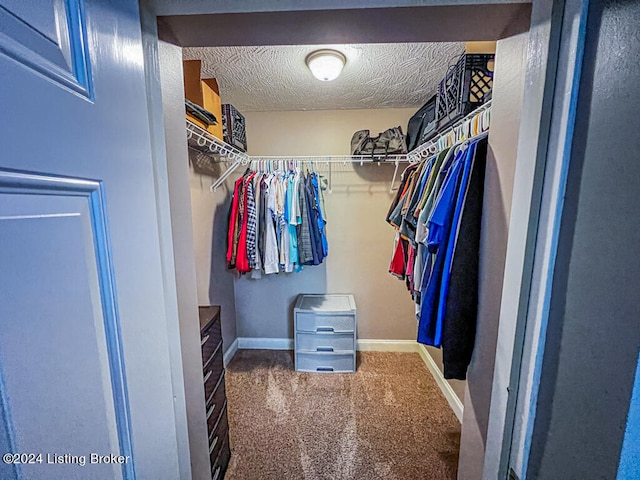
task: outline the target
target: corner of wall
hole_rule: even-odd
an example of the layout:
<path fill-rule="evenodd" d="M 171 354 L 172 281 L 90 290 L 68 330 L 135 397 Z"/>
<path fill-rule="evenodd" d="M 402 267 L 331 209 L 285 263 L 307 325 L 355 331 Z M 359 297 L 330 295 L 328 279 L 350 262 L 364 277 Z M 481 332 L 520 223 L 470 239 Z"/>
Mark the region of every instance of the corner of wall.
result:
<path fill-rule="evenodd" d="M 529 33 L 521 33 L 497 42 L 490 132 L 486 171 L 480 248 L 479 297 L 476 340 L 473 356 L 468 372 L 459 466 L 459 478 L 470 479 L 482 478 L 487 440 L 494 373 L 494 365 L 499 361 L 510 368 L 510 358 L 496 358 L 500 314 L 511 213 L 513 190 L 519 135 L 520 120 L 522 116 L 526 66 L 525 62 Z"/>
<path fill-rule="evenodd" d="M 179 334 L 181 349 L 188 432 L 188 447 L 190 454 L 190 478 L 202 480 L 210 476 L 210 467 L 207 448 L 207 438 L 198 310 L 193 240 L 191 222 L 191 208 L 189 194 L 186 136 L 184 118 L 181 53 L 181 48 L 159 40 L 157 44 L 158 71 L 159 83 L 156 79 L 155 87 L 161 91 L 161 97 L 156 99 L 162 106 L 159 122 L 164 125 L 163 137 L 165 144 L 163 150 L 165 156 L 166 176 L 169 200 L 170 220 L 175 288 L 177 295 L 177 313 L 179 320 Z M 177 448 L 185 448 L 184 444 Z"/>

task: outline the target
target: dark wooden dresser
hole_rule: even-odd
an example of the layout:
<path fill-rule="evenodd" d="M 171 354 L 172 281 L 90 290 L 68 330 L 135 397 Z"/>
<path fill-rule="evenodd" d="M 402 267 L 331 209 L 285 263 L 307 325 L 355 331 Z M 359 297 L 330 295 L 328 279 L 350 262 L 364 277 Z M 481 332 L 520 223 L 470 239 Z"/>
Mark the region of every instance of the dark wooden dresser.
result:
<path fill-rule="evenodd" d="M 221 330 L 220 307 L 216 306 L 199 307 L 205 397 L 206 401 L 206 418 L 208 429 L 209 450 L 212 480 L 220 480 L 224 477 L 230 458 L 229 432 L 227 412 L 227 403 L 225 389 L 225 374 L 223 362 L 223 351 Z"/>

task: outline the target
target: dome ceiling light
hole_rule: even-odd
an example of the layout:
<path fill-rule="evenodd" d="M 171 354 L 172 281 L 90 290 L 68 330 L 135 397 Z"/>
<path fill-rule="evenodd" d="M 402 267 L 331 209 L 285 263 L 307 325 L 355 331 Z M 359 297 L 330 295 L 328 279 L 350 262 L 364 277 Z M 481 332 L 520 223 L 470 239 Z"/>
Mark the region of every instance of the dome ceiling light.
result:
<path fill-rule="evenodd" d="M 346 56 L 337 50 L 323 49 L 312 52 L 306 57 L 305 61 L 312 73 L 318 80 L 325 81 L 331 81 L 337 78 L 340 74 L 346 62 Z"/>

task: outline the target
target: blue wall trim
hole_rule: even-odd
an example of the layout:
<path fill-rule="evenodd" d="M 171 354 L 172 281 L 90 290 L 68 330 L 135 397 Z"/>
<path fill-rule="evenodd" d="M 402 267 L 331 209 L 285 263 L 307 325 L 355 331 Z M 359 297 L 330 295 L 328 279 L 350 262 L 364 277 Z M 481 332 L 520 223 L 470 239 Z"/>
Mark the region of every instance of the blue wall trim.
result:
<path fill-rule="evenodd" d="M 124 357 L 122 346 L 120 321 L 113 268 L 105 193 L 102 182 L 90 180 L 45 175 L 6 170 L 0 170 L 0 191 L 18 193 L 35 193 L 43 195 L 72 195 L 86 197 L 89 205 L 93 230 L 95 252 L 105 331 L 107 352 L 109 361 L 111 382 L 120 452 L 124 456 L 130 456 L 131 460 L 122 465 L 123 476 L 124 480 L 136 480 L 135 465 L 135 458 L 133 454 L 132 429 L 126 378 Z"/>

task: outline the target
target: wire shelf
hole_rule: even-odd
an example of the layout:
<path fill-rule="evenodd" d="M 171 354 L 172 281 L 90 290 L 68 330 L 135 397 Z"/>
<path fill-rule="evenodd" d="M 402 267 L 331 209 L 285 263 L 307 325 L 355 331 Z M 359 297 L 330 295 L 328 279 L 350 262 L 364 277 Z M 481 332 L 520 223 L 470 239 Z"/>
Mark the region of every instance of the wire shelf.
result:
<path fill-rule="evenodd" d="M 202 128 L 186 119 L 187 136 L 189 147 L 214 159 L 219 162 L 232 163 L 225 172 L 211 185 L 210 190 L 215 191 L 240 165 L 260 168 L 266 165 L 269 170 L 279 168 L 283 170 L 286 165 L 291 165 L 308 163 L 319 165 L 326 165 L 356 163 L 363 165 L 367 163 L 378 164 L 390 164 L 395 166 L 390 192 L 392 192 L 400 163 L 416 163 L 429 156 L 435 154 L 454 143 L 470 139 L 487 132 L 489 128 L 491 100 L 489 100 L 427 142 L 420 145 L 407 154 L 401 155 L 376 156 L 366 155 L 329 155 L 307 156 L 294 155 L 280 156 L 251 156 L 217 138 Z"/>

